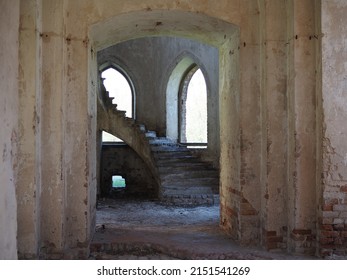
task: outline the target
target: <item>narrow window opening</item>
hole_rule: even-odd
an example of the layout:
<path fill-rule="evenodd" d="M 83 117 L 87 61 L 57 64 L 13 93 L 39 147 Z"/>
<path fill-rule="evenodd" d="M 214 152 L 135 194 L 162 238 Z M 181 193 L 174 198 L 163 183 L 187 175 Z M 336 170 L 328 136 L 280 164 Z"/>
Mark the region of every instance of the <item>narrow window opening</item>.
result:
<path fill-rule="evenodd" d="M 205 78 L 201 70 L 196 66 L 188 72 L 183 81 L 181 93 L 181 108 L 180 137 L 180 142 L 187 145 L 188 148 L 207 148 L 207 90 Z"/>
<path fill-rule="evenodd" d="M 133 93 L 132 88 L 127 78 L 119 71 L 113 68 L 108 68 L 102 72 L 101 76 L 104 80 L 103 82 L 106 89 L 108 93 L 110 98 L 113 98 L 112 103 L 117 105 L 117 110 L 125 111 L 125 116 L 129 118 L 133 118 Z M 103 131 L 102 136 L 102 142 L 116 142 L 123 143 L 123 140 L 113 135 Z"/>
<path fill-rule="evenodd" d="M 123 143 L 123 140 L 105 131 L 103 131 L 102 134 L 102 141 L 103 143 L 108 142 L 116 142 Z"/>
<path fill-rule="evenodd" d="M 113 175 L 112 178 L 112 188 L 115 189 L 121 189 L 126 187 L 126 182 L 124 178 L 120 175 Z"/>

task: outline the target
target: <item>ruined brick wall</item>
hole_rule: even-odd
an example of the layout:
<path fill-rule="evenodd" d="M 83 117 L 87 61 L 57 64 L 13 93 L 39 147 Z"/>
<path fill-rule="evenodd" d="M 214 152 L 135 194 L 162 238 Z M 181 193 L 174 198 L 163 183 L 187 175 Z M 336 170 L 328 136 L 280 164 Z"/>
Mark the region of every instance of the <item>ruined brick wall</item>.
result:
<path fill-rule="evenodd" d="M 346 1 L 340 0 L 327 1 L 322 0 L 322 13 L 321 26 L 323 35 L 322 42 L 322 97 L 323 121 L 322 134 L 323 142 L 322 167 L 323 171 L 321 175 L 322 191 L 320 195 L 320 211 L 318 223 L 319 235 L 318 243 L 319 253 L 324 256 L 329 255 L 347 255 L 347 143 L 346 139 L 347 131 L 346 121 L 347 117 L 346 103 L 347 85 L 346 81 L 347 79 L 347 47 L 346 43 L 347 37 L 347 5 Z"/>

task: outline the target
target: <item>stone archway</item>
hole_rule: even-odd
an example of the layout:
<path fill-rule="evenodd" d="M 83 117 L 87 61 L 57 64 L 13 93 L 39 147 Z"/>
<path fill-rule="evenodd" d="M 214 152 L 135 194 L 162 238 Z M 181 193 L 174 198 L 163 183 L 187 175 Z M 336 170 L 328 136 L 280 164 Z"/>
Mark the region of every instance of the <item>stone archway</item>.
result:
<path fill-rule="evenodd" d="M 202 42 L 218 48 L 219 54 L 219 90 L 218 94 L 220 102 L 219 107 L 219 112 L 220 116 L 219 121 L 221 145 L 220 150 L 221 175 L 233 178 L 232 181 L 239 182 L 240 156 L 238 149 L 231 149 L 239 145 L 239 112 L 238 108 L 239 96 L 239 83 L 238 79 L 239 67 L 239 32 L 236 26 L 221 20 L 207 16 L 202 14 L 178 11 L 139 11 L 113 17 L 93 25 L 89 29 L 89 36 L 91 48 L 89 59 L 89 75 L 93 80 L 97 80 L 96 52 L 113 45 L 132 39 L 150 36 L 174 36 L 186 38 Z M 231 208 L 228 188 L 230 184 L 221 182 L 220 186 L 221 200 L 221 217 L 222 225 L 228 230 L 238 230 L 231 227 L 230 216 L 227 209 Z M 96 86 L 91 93 L 94 97 L 98 96 Z M 95 102 L 91 98 L 90 102 Z"/>

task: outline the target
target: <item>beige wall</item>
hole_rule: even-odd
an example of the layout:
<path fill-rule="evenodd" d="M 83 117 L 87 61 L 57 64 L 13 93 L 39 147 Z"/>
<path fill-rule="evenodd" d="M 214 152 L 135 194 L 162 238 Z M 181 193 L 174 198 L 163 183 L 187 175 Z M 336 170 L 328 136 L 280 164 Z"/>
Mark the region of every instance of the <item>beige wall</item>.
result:
<path fill-rule="evenodd" d="M 0 134 L 1 164 L 0 173 L 0 243 L 0 259 L 17 259 L 17 207 L 15 195 L 16 173 L 16 168 L 18 163 L 17 156 L 18 126 L 17 128 L 18 112 L 18 85 L 17 81 L 18 73 L 18 39 L 19 17 L 19 1 L 5 0 L 0 2 L 0 35 L 2 39 L 0 46 L 0 59 L 1 63 L 0 76 L 0 119 L 2 124 Z"/>
<path fill-rule="evenodd" d="M 321 21 L 322 33 L 322 83 L 323 133 L 323 170 L 322 177 L 323 189 L 320 197 L 322 205 L 321 206 L 322 212 L 320 216 L 320 253 L 324 255 L 332 253 L 346 255 L 347 206 L 347 125 L 346 125 L 347 113 L 346 107 L 347 97 L 347 5 L 346 1 L 340 0 L 327 1 L 322 0 L 322 17 Z"/>
<path fill-rule="evenodd" d="M 19 64 L 18 86 L 19 104 L 19 129 L 18 156 L 20 160 L 18 164 L 17 196 L 18 210 L 18 247 L 21 248 L 19 258 L 30 258 L 35 257 L 38 253 L 38 244 L 40 236 L 40 169 L 41 171 L 40 162 L 40 127 L 41 109 L 40 105 L 41 83 L 41 39 L 40 35 L 41 25 L 41 5 L 40 1 L 31 0 L 21 1 L 20 8 Z"/>
<path fill-rule="evenodd" d="M 329 254 L 337 251 L 346 255 L 346 209 L 347 145 L 345 140 L 346 98 L 346 2 L 342 0 L 316 0 L 220 0 L 216 1 L 186 0 L 179 1 L 163 0 L 134 1 L 80 0 L 22 0 L 20 9 L 21 17 L 19 64 L 17 58 L 18 1 L 2 1 L 1 33 L 7 36 L 6 44 L 1 46 L 6 67 L 3 74 L 1 104 L 6 105 L 0 116 L 9 123 L 1 133 L 1 145 L 6 172 L 1 173 L 2 182 L 9 182 L 2 186 L 1 207 L 9 207 L 0 218 L 2 223 L 13 224 L 1 240 L 9 244 L 10 251 L 4 255 L 10 258 L 15 257 L 16 208 L 14 198 L 14 170 L 10 151 L 17 134 L 17 109 L 19 105 L 19 145 L 21 184 L 17 190 L 19 218 L 19 251 L 22 257 L 40 254 L 56 258 L 85 256 L 94 229 L 96 186 L 96 137 L 97 51 L 119 42 L 143 36 L 164 35 L 180 35 L 214 45 L 219 51 L 219 82 L 221 193 L 221 226 L 233 237 L 243 244 L 261 244 L 268 249 L 281 249 L 301 253 L 313 253 L 315 248 L 322 247 L 320 253 Z M 19 65 L 19 104 L 17 98 L 17 65 Z M 320 165 L 323 156 L 323 175 Z"/>

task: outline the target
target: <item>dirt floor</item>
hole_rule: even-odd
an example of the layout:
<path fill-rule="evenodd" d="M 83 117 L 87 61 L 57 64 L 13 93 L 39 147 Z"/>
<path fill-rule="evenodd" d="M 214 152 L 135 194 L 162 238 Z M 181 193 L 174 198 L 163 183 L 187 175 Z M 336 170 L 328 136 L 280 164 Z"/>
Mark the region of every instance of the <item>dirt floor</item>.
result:
<path fill-rule="evenodd" d="M 91 247 L 91 259 L 310 259 L 306 257 L 289 255 L 278 252 L 268 252 L 258 248 L 249 248 L 239 246 L 219 228 L 219 206 L 199 207 L 187 208 L 163 205 L 155 201 L 127 200 L 116 200 L 106 199 L 98 202 L 96 222 L 96 232 Z"/>

